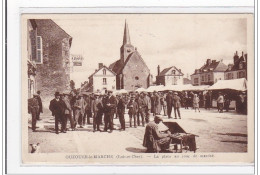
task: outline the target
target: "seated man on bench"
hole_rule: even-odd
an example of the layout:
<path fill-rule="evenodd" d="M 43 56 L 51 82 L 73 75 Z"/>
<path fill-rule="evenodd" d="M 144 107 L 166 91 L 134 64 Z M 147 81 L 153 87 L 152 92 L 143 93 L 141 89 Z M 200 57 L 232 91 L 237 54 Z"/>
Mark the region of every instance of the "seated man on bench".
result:
<path fill-rule="evenodd" d="M 162 120 L 162 119 L 159 115 L 155 116 L 154 121 L 148 123 L 145 129 L 145 133 L 143 142 L 143 146 L 147 148 L 147 153 L 158 153 L 165 150 L 169 149 L 170 143 L 171 143 L 171 139 L 170 137 L 171 133 L 163 134 L 165 133 L 160 133 L 158 129 L 158 125 Z"/>

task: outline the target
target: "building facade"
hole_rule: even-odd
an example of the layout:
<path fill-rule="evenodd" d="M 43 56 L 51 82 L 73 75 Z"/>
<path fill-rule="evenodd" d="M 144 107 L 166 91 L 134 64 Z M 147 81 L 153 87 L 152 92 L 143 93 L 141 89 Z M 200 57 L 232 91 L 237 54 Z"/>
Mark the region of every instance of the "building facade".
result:
<path fill-rule="evenodd" d="M 28 84 L 28 98 L 32 98 L 33 94 L 36 93 L 36 71 L 37 69 L 35 61 L 36 61 L 36 40 L 35 40 L 37 32 L 37 26 L 35 22 L 35 20 L 27 20 L 27 66 Z"/>
<path fill-rule="evenodd" d="M 225 72 L 225 79 L 228 80 L 233 79 L 246 78 L 247 80 L 247 54 L 244 54 L 242 51 L 242 54 L 239 58 L 237 50 L 233 58 L 233 64 L 229 64 L 228 67 L 228 68 Z"/>
<path fill-rule="evenodd" d="M 209 59 L 208 58 L 206 62 L 200 69 L 196 69 L 194 73 L 191 75 L 191 79 L 192 85 L 196 86 L 201 85 L 212 85 L 218 81 L 219 80 L 224 80 L 224 74 L 228 67 L 228 66 L 223 63 L 222 61 L 218 61 Z"/>
<path fill-rule="evenodd" d="M 101 63 L 99 63 L 99 69 L 96 70 L 93 74 L 89 76 L 89 80 L 88 87 L 89 91 L 94 92 L 100 92 L 108 90 L 116 90 L 116 73 L 115 73 L 107 67 L 105 66 Z"/>
<path fill-rule="evenodd" d="M 159 85 L 166 85 L 164 86 L 171 85 L 182 85 L 184 84 L 183 79 L 184 74 L 181 71 L 181 69 L 179 69 L 174 66 L 168 67 L 170 68 L 165 68 L 164 70 L 160 72 L 160 68 L 159 64 L 157 68 L 158 70 L 158 75 L 156 77 L 156 84 Z"/>
<path fill-rule="evenodd" d="M 120 59 L 111 64 L 109 67 L 112 71 L 116 73 L 116 89 L 134 90 L 141 87 L 146 88 L 151 84 L 151 78 L 150 71 L 143 59 L 135 47 L 131 44 L 129 31 L 127 22 L 125 22 L 124 34 L 123 39 L 123 43 L 120 49 Z"/>
<path fill-rule="evenodd" d="M 70 73 L 70 49 L 72 42 L 72 37 L 66 33 L 63 29 L 50 19 L 34 19 L 37 26 L 37 33 L 36 38 L 32 39 L 36 41 L 36 48 L 35 52 L 37 56 L 36 57 L 37 71 L 36 82 L 37 82 L 36 86 L 37 90 L 41 91 L 43 101 L 49 102 L 49 101 L 53 96 L 56 91 L 62 92 L 69 89 Z"/>

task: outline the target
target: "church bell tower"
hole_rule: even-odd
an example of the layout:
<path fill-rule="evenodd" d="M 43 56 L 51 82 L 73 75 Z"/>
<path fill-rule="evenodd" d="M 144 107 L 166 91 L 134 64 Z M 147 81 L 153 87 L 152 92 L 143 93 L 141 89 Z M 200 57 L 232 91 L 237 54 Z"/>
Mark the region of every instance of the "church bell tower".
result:
<path fill-rule="evenodd" d="M 124 30 L 123 43 L 120 49 L 120 58 L 123 63 L 124 63 L 129 55 L 130 54 L 133 52 L 134 52 L 134 46 L 131 45 L 130 37 L 127 21 L 125 21 L 125 26 Z"/>

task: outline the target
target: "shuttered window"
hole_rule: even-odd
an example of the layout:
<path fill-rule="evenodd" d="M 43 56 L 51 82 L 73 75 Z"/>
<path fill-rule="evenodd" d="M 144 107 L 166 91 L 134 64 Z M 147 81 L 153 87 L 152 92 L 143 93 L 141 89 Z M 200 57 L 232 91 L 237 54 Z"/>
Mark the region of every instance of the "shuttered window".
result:
<path fill-rule="evenodd" d="M 35 61 L 36 64 L 42 64 L 43 60 L 43 56 L 42 41 L 42 37 L 41 36 L 37 36 L 37 41 L 36 39 L 37 45 L 37 59 Z"/>

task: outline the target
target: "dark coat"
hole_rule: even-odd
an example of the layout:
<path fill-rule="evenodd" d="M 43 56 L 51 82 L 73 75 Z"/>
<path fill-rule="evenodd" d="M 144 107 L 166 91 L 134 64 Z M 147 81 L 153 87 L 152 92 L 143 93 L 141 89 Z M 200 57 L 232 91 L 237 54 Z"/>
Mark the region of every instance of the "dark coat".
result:
<path fill-rule="evenodd" d="M 132 102 L 130 101 L 127 106 L 128 110 L 129 108 L 128 114 L 132 115 L 136 115 L 138 111 L 138 106 L 137 102 L 133 101 Z"/>
<path fill-rule="evenodd" d="M 65 110 L 64 105 L 62 100 L 56 101 L 58 100 L 54 99 L 50 101 L 49 109 L 52 113 L 52 116 L 61 115 L 63 115 Z"/>
<path fill-rule="evenodd" d="M 173 95 L 169 94 L 167 94 L 166 99 L 167 107 L 172 107 L 173 105 Z"/>
<path fill-rule="evenodd" d="M 173 107 L 176 108 L 180 108 L 181 107 L 181 103 L 180 100 L 181 100 L 179 96 L 177 96 L 177 95 L 173 97 Z"/>
<path fill-rule="evenodd" d="M 37 96 L 37 98 L 39 106 L 39 112 L 42 113 L 43 113 L 42 102 L 41 97 L 39 96 Z"/>
<path fill-rule="evenodd" d="M 120 99 L 119 100 L 117 104 L 117 106 L 118 110 L 125 110 L 125 107 L 126 103 L 124 99 L 122 98 Z"/>
<path fill-rule="evenodd" d="M 112 95 L 111 97 L 108 97 L 107 102 L 107 104 L 111 104 L 109 106 L 107 105 L 109 112 L 115 112 L 116 106 L 117 106 L 117 102 L 116 98 Z"/>

